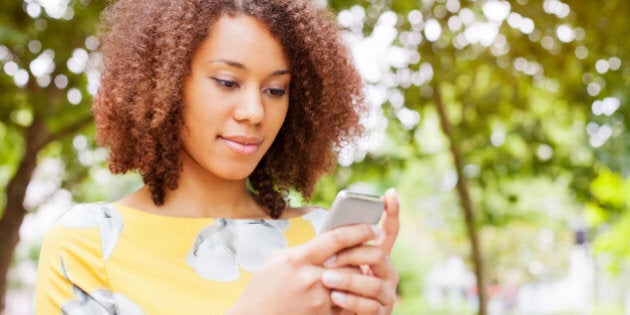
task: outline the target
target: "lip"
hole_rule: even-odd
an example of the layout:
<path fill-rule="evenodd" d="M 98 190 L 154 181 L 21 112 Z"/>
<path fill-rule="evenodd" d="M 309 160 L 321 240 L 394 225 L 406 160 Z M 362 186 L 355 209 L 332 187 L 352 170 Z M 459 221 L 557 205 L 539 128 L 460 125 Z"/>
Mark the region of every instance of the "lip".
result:
<path fill-rule="evenodd" d="M 219 136 L 219 139 L 223 141 L 228 148 L 237 154 L 248 155 L 255 153 L 260 147 L 263 141 L 260 137 L 247 136 L 239 135 L 234 135 L 232 136 Z"/>

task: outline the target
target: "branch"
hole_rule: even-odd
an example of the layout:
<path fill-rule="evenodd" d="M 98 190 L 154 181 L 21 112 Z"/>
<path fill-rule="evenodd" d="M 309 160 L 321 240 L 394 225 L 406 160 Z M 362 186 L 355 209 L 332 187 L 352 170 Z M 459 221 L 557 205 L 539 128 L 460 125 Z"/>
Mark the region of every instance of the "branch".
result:
<path fill-rule="evenodd" d="M 84 127 L 92 122 L 93 122 L 93 117 L 91 115 L 82 118 L 72 124 L 67 126 L 67 127 L 50 134 L 51 140 L 51 141 L 56 140 L 75 133 L 80 130 Z"/>

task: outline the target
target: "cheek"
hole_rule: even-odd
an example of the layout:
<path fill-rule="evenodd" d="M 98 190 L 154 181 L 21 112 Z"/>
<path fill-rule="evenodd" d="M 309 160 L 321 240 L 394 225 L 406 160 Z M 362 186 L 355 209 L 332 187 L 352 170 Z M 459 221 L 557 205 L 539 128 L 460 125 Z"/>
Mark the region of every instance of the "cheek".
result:
<path fill-rule="evenodd" d="M 212 118 L 216 119 L 216 113 L 213 113 L 198 104 L 188 102 L 182 110 L 182 126 L 180 131 L 181 139 L 188 142 L 193 141 L 203 141 L 203 138 L 209 137 L 211 129 L 209 127 L 214 125 L 217 123 Z"/>
<path fill-rule="evenodd" d="M 284 110 L 278 111 L 274 113 L 273 114 L 271 118 L 275 133 L 276 133 L 280 130 L 284 123 L 288 114 L 286 109 Z"/>

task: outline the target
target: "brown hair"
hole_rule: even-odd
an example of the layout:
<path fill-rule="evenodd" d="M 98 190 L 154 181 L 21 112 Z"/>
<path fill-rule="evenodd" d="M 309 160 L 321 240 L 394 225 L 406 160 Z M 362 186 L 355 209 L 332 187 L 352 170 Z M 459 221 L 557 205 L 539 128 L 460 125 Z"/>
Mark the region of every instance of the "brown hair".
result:
<path fill-rule="evenodd" d="M 270 216 L 278 218 L 286 206 L 285 196 L 292 188 L 309 199 L 318 178 L 333 167 L 336 159 L 335 148 L 342 146 L 362 131 L 357 114 L 365 108 L 362 82 L 340 37 L 340 33 L 332 14 L 325 10 L 316 8 L 307 0 L 116 0 L 103 12 L 100 37 L 103 66 L 100 85 L 93 107 L 97 128 L 97 139 L 100 145 L 110 145 L 109 168 L 114 173 L 139 172 L 150 189 L 154 203 L 158 205 L 163 203 L 166 190 L 175 190 L 182 167 L 178 155 L 181 149 L 180 134 L 183 108 L 182 85 L 184 78 L 189 74 L 191 57 L 198 45 L 209 33 L 210 26 L 222 16 L 243 14 L 254 17 L 265 24 L 280 42 L 289 60 L 291 75 L 289 110 L 282 127 L 273 144 L 249 178 L 250 185 L 257 194 L 258 202 L 270 209 Z"/>

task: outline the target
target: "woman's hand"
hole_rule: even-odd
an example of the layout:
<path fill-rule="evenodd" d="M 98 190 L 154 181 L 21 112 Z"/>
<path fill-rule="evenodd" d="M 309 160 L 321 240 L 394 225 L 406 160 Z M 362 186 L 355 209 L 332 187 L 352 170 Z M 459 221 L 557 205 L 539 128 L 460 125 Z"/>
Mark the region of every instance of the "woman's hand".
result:
<path fill-rule="evenodd" d="M 398 275 L 389 258 L 391 251 L 399 230 L 399 202 L 395 190 L 389 189 L 384 196 L 385 210 L 381 222 L 383 231 L 373 246 L 365 244 L 344 250 L 325 263 L 326 267 L 331 268 L 323 273 L 322 278 L 324 285 L 332 290 L 331 299 L 335 305 L 344 309 L 344 313 L 369 314 L 391 314 L 396 298 L 396 287 L 398 283 Z M 363 273 L 359 274 L 352 272 L 345 272 L 340 269 L 349 266 L 362 266 Z"/>
<path fill-rule="evenodd" d="M 343 262 L 349 254 L 337 255 L 342 252 L 352 253 L 351 248 L 360 248 L 366 243 L 372 240 L 379 241 L 380 230 L 365 224 L 341 227 L 318 236 L 302 245 L 278 251 L 270 255 L 252 278 L 234 307 L 228 314 L 337 314 L 341 310 L 332 303 L 330 290 L 322 284 L 322 274 L 326 270 L 323 266 L 332 257 L 341 257 Z M 384 264 L 374 261 L 378 258 L 365 259 L 361 258 L 358 264 L 375 265 L 375 272 L 381 274 L 389 271 L 381 270 Z M 337 270 L 345 275 L 354 274 L 358 275 L 359 271 L 349 271 L 342 268 Z"/>
<path fill-rule="evenodd" d="M 390 314 L 396 298 L 395 292 L 399 278 L 388 257 L 397 236 L 399 227 L 398 210 L 398 200 L 395 190 L 389 189 L 384 196 L 385 210 L 381 222 L 382 228 L 375 228 L 365 224 L 340 227 L 316 237 L 302 245 L 278 251 L 270 255 L 250 281 L 241 297 L 229 314 L 353 314 Z M 367 243 L 374 240 L 373 246 Z"/>

